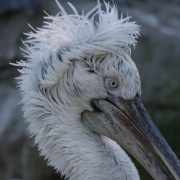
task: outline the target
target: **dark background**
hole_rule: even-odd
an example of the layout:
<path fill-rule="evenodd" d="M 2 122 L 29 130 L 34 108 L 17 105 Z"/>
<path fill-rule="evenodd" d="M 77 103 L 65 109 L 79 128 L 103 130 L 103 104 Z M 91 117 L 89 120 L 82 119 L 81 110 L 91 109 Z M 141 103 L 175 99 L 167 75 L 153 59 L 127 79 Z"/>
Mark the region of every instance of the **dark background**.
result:
<path fill-rule="evenodd" d="M 125 15 L 130 14 L 136 22 L 141 25 L 141 36 L 135 49 L 132 53 L 132 57 L 136 64 L 139 70 L 142 82 L 142 99 L 153 120 L 176 154 L 180 158 L 180 48 L 179 44 L 180 40 L 180 5 L 179 1 L 171 0 L 164 1 L 146 0 L 120 0 L 116 1 L 121 15 L 121 11 Z M 17 87 L 17 83 L 14 78 L 19 75 L 16 67 L 8 64 L 11 62 L 16 62 L 23 58 L 19 47 L 23 47 L 21 40 L 26 38 L 22 33 L 30 31 L 28 23 L 35 27 L 41 27 L 45 10 L 49 14 L 55 14 L 59 11 L 54 0 L 29 0 L 0 0 L 0 180 L 7 180 L 11 179 L 40 180 L 60 179 L 60 175 L 55 174 L 52 168 L 48 167 L 42 157 L 39 157 L 36 147 L 33 144 L 33 140 L 28 137 L 27 129 L 22 116 L 21 105 L 17 103 L 21 100 Z M 86 12 L 96 5 L 96 0 L 69 0 L 80 12 L 83 8 Z M 152 179 L 147 174 L 143 168 L 137 164 L 141 178 L 148 180 Z M 61 4 L 69 11 L 66 1 L 60 0 Z"/>

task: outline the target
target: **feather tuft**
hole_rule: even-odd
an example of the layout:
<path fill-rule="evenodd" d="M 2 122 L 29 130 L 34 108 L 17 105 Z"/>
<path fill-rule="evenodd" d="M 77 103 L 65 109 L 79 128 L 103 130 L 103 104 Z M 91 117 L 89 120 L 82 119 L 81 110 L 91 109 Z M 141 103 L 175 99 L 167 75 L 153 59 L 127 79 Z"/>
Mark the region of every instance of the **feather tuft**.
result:
<path fill-rule="evenodd" d="M 55 0 L 57 4 L 60 9 L 60 13 L 55 16 L 46 15 L 44 25 L 42 28 L 33 29 L 30 25 L 28 25 L 32 28 L 33 32 L 26 33 L 27 37 L 27 41 L 24 41 L 25 48 L 24 52 L 26 57 L 31 64 L 31 68 L 37 69 L 37 73 L 42 82 L 40 83 L 47 87 L 56 84 L 59 78 L 59 74 L 62 70 L 62 63 L 58 57 L 61 56 L 61 60 L 63 60 L 63 66 L 68 66 L 68 62 L 69 64 L 72 59 L 81 59 L 84 57 L 91 55 L 103 55 L 109 53 L 117 53 L 122 54 L 127 53 L 127 49 L 130 53 L 130 46 L 136 46 L 136 39 L 139 35 L 139 26 L 134 22 L 129 21 L 130 17 L 123 18 L 122 15 L 119 19 L 117 8 L 114 4 L 112 7 L 109 3 L 104 2 L 105 10 L 103 10 L 101 5 L 99 1 L 97 6 L 84 15 L 85 14 L 80 15 L 72 4 L 68 3 L 68 4 L 75 14 L 67 14 L 67 13 L 59 2 Z M 50 64 L 47 70 L 46 68 L 47 78 L 45 73 L 43 73 L 43 79 L 41 76 L 42 68 L 45 67 L 45 64 Z M 56 76 L 51 79 L 49 73 L 51 71 L 57 72 Z M 38 71 L 37 67 L 40 67 Z M 52 62 L 52 57 L 54 58 Z"/>

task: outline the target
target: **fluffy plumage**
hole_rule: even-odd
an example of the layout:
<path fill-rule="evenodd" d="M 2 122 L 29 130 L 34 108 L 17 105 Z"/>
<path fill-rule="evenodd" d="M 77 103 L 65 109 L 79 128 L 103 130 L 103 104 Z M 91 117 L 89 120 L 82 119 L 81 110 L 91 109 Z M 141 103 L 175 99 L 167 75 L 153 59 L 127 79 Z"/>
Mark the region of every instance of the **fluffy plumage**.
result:
<path fill-rule="evenodd" d="M 139 27 L 133 22 L 129 22 L 129 17 L 119 19 L 117 10 L 115 6 L 111 7 L 110 5 L 105 3 L 106 10 L 104 12 L 101 8 L 101 5 L 99 4 L 85 15 L 79 15 L 73 6 L 69 4 L 75 14 L 68 15 L 61 5 L 57 2 L 60 8 L 61 12 L 54 16 L 48 16 L 44 18 L 51 21 L 46 21 L 43 27 L 26 34 L 28 36 L 28 40 L 24 41 L 26 48 L 26 56 L 31 62 L 30 67 L 40 67 L 38 73 L 38 77 L 44 86 L 50 86 L 56 84 L 66 68 L 68 68 L 68 65 L 72 59 L 82 59 L 87 56 L 96 55 L 103 55 L 109 53 L 113 54 L 118 52 L 122 57 L 127 58 L 127 54 L 130 54 L 130 50 L 129 46 L 137 44 L 135 39 L 139 33 Z M 42 72 L 44 66 L 47 66 L 46 71 L 50 71 L 46 73 L 46 74 Z M 64 62 L 60 63 L 58 55 L 60 55 Z M 98 16 L 98 20 L 94 19 Z"/>
<path fill-rule="evenodd" d="M 130 46 L 136 44 L 136 39 L 139 33 L 139 27 L 133 22 L 129 22 L 129 17 L 119 19 L 116 7 L 105 3 L 105 11 L 102 10 L 99 1 L 98 5 L 86 14 L 78 14 L 73 5 L 69 5 L 75 14 L 67 14 L 61 5 L 56 1 L 60 9 L 60 13 L 55 16 L 49 16 L 45 17 L 46 21 L 44 26 L 27 34 L 28 40 L 24 41 L 26 48 L 24 51 L 27 61 L 22 61 L 17 64 L 22 66 L 20 80 L 20 89 L 22 93 L 24 108 L 24 116 L 28 123 L 31 135 L 35 137 L 35 141 L 41 152 L 48 160 L 49 164 L 64 175 L 71 180 L 107 180 L 127 179 L 130 180 L 139 179 L 137 171 L 133 164 L 121 147 L 111 140 L 105 137 L 95 134 L 90 130 L 83 126 L 81 122 L 81 113 L 85 110 L 93 111 L 90 103 L 93 98 L 107 98 L 107 92 L 104 83 L 104 77 L 111 77 L 117 78 L 121 85 L 121 96 L 125 99 L 131 99 L 137 94 L 141 93 L 140 81 L 138 71 L 130 56 Z"/>

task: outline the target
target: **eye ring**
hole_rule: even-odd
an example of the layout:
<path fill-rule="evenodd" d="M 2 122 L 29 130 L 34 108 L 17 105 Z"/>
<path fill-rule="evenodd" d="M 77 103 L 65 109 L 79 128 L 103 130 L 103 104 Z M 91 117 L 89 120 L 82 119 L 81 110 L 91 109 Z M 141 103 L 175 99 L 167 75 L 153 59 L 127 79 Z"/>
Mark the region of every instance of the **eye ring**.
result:
<path fill-rule="evenodd" d="M 106 78 L 105 80 L 105 84 L 107 88 L 111 90 L 116 89 L 119 85 L 117 80 L 113 78 Z"/>

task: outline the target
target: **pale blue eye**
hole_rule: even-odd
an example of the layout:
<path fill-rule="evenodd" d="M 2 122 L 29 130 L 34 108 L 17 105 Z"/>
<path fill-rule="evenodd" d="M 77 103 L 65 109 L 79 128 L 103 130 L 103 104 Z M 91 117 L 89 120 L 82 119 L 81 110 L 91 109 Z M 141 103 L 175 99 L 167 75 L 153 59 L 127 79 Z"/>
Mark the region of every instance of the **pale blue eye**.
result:
<path fill-rule="evenodd" d="M 115 79 L 111 78 L 107 78 L 106 77 L 105 82 L 106 87 L 112 90 L 112 89 L 116 89 L 118 86 L 118 81 Z"/>
<path fill-rule="evenodd" d="M 116 88 L 118 84 L 117 83 L 115 80 L 110 80 L 108 84 L 110 86 L 108 87 L 115 88 Z"/>

